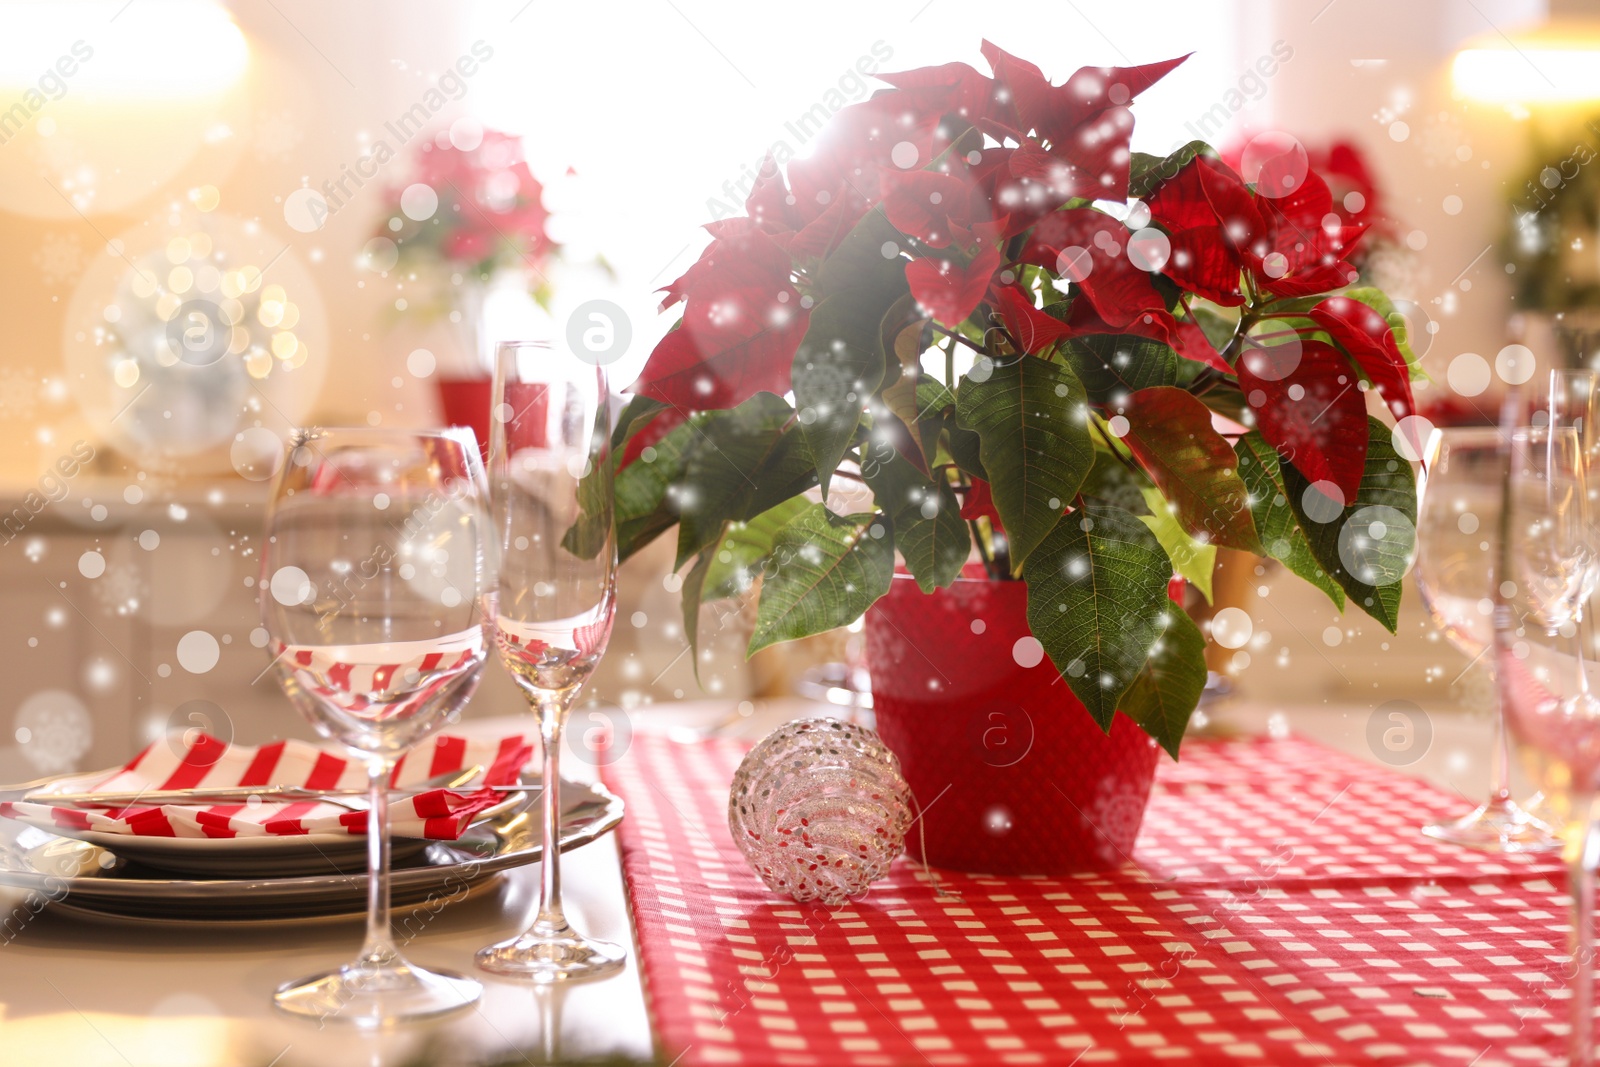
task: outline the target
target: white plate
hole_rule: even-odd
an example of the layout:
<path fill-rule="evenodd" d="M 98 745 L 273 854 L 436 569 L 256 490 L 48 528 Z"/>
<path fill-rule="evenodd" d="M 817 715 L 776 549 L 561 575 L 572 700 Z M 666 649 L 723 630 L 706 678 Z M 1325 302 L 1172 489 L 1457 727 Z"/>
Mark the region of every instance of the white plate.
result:
<path fill-rule="evenodd" d="M 36 891 L 65 913 L 90 911 L 107 916 L 145 921 L 233 924 L 317 920 L 363 913 L 368 882 L 364 873 L 256 878 L 195 879 L 167 876 L 91 844 L 32 827 L 16 831 L 14 822 L 10 831 L 0 835 L 0 884 Z M 538 861 L 543 853 L 537 810 L 508 811 L 474 826 L 457 841 L 426 843 L 411 859 L 396 861 L 390 880 L 395 922 L 401 925 L 406 910 L 459 902 L 482 890 L 497 873 Z M 563 781 L 559 848 L 563 852 L 590 842 L 611 831 L 623 817 L 623 802 L 600 785 Z M 530 794 L 538 792 L 538 779 L 525 779 Z M 118 837 L 115 844 L 122 846 L 134 838 Z"/>
<path fill-rule="evenodd" d="M 128 860 L 166 871 L 214 877 L 315 875 L 364 871 L 367 847 L 365 834 L 310 834 L 279 836 L 218 838 L 186 838 L 141 836 L 62 827 L 50 819 L 18 814 L 13 819 L 56 835 L 75 838 L 108 850 Z M 117 771 L 83 772 L 28 784 L 38 802 L 48 802 L 47 793 L 87 792 Z M 420 855 L 432 841 L 426 839 L 396 836 L 391 838 L 392 861 L 398 862 Z M 514 792 L 474 816 L 469 828 L 518 807 L 529 798 L 527 792 Z M 21 799 L 8 793 L 0 795 L 0 799 Z"/>

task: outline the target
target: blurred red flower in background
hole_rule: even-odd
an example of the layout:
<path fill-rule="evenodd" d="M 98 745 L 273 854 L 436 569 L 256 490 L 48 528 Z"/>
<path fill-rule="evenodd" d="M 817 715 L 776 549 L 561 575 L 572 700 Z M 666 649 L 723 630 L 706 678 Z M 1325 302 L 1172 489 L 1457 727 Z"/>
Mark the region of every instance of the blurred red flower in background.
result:
<path fill-rule="evenodd" d="M 547 232 L 549 213 L 542 203 L 544 186 L 535 178 L 523 157 L 520 138 L 498 131 L 484 130 L 481 141 L 472 149 L 457 148 L 446 135 L 424 142 L 416 154 L 413 182 L 428 186 L 438 197 L 438 206 L 429 218 L 413 219 L 403 211 L 401 196 L 409 184 L 389 190 L 383 221 L 374 234 L 397 242 L 403 259 L 440 261 L 451 270 L 480 275 L 523 262 L 536 267 L 557 248 Z M 391 218 L 402 221 L 399 230 L 391 229 Z"/>

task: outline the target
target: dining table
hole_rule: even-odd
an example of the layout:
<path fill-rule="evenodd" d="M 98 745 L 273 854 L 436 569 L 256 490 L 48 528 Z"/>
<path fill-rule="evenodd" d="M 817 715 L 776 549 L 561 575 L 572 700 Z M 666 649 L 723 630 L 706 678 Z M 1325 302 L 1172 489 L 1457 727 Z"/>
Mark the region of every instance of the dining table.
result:
<path fill-rule="evenodd" d="M 1535 1065 L 1556 1059 L 1564 1030 L 1565 899 L 1556 858 L 1473 853 L 1423 839 L 1418 825 L 1462 806 L 1486 744 L 1485 723 L 1438 715 L 1432 753 L 1419 765 L 1397 770 L 1364 753 L 1364 711 L 1329 707 L 1286 710 L 1240 704 L 1161 766 L 1137 847 L 1105 870 L 1046 877 L 939 871 L 904 857 L 864 897 L 834 909 L 775 896 L 746 866 L 726 826 L 728 782 L 751 743 L 787 719 L 839 710 L 788 697 L 729 713 L 725 702 L 699 701 L 634 710 L 631 731 L 598 766 L 567 761 L 567 777 L 599 779 L 628 805 L 617 831 L 563 855 L 567 910 L 577 928 L 627 947 L 627 967 L 614 977 L 553 989 L 485 976 L 482 1002 L 448 1017 L 372 1031 L 298 1020 L 273 1010 L 269 993 L 280 982 L 349 957 L 361 921 L 284 924 L 136 923 L 43 911 L 0 935 L 0 1064 L 184 1065 L 463 1064 L 614 1062 L 813 1065 L 1162 1063 Z M 405 951 L 421 962 L 470 972 L 474 950 L 526 924 L 538 867 L 509 871 L 494 890 L 450 905 L 408 936 Z M 525 719 L 466 719 L 456 730 L 493 737 L 518 729 Z"/>
<path fill-rule="evenodd" d="M 477 975 L 485 987 L 481 1001 L 455 1014 L 375 1031 L 292 1017 L 275 1009 L 270 995 L 277 986 L 311 971 L 336 967 L 350 958 L 361 939 L 365 914 L 344 915 L 334 922 L 259 923 L 159 922 L 54 914 L 49 906 L 34 917 L 18 892 L 0 887 L 0 908 L 14 920 L 0 923 L 0 1066 L 57 1064 L 87 1067 L 340 1067 L 357 1064 L 409 1065 L 556 1062 L 606 1056 L 648 1061 L 654 1052 L 620 867 L 617 838 L 613 834 L 562 854 L 566 912 L 580 929 L 628 948 L 631 957 L 622 973 L 604 980 L 555 988 L 499 979 L 473 968 L 476 950 L 526 927 L 532 916 L 539 871 L 537 864 L 504 872 L 493 889 L 437 908 L 395 909 L 394 924 L 401 949 L 419 962 Z M 464 718 L 450 733 L 494 739 L 529 729 L 526 717 Z M 565 780 L 594 781 L 599 768 L 570 758 L 562 767 Z"/>

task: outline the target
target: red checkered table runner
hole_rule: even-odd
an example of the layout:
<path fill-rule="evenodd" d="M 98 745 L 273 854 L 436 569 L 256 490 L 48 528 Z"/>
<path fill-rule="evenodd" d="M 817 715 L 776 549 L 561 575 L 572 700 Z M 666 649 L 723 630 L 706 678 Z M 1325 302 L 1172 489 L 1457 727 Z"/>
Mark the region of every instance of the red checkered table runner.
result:
<path fill-rule="evenodd" d="M 630 749 L 605 775 L 629 806 L 619 833 L 652 1011 L 664 1052 L 683 1066 L 726 1063 L 816 1065 L 1153 1063 L 1522 1065 L 1552 1062 L 1565 1040 L 1565 903 L 1559 866 L 1552 861 L 1485 855 L 1433 844 L 1416 831 L 1421 823 L 1461 812 L 1463 801 L 1409 778 L 1299 740 L 1189 743 L 1180 764 L 1164 761 L 1134 857 L 1117 871 L 1062 877 L 1003 877 L 937 872 L 937 885 L 905 858 L 868 896 L 836 911 L 775 897 L 747 868 L 726 827 L 727 786 L 748 745 L 725 738 L 687 745 L 636 733 Z"/>

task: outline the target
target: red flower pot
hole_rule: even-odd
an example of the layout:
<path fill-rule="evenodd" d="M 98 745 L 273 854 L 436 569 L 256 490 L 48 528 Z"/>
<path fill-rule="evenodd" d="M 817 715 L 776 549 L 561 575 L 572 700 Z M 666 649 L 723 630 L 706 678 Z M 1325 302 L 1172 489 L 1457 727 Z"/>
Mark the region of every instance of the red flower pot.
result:
<path fill-rule="evenodd" d="M 877 730 L 896 755 L 924 814 L 907 839 L 908 851 L 935 866 L 999 874 L 1056 874 L 1116 867 L 1130 857 L 1151 789 L 1159 748 L 1133 722 L 1118 714 L 1109 735 L 1101 731 L 1032 638 L 1026 620 L 1027 587 L 1023 582 L 963 577 L 948 588 L 924 595 L 909 575 L 896 575 L 889 591 L 867 613 L 866 644 Z"/>

